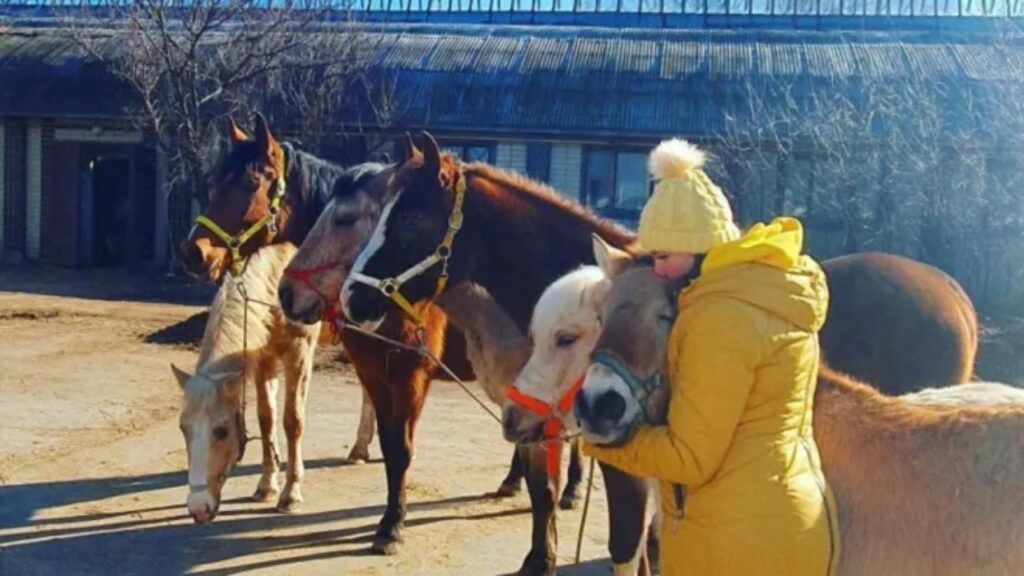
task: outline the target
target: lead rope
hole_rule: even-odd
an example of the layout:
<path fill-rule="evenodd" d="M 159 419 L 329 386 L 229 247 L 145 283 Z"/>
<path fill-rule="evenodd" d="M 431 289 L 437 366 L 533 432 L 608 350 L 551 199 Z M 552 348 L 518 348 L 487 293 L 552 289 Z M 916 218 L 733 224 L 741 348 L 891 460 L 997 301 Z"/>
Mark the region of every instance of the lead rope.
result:
<path fill-rule="evenodd" d="M 247 388 L 248 374 L 249 370 L 247 336 L 248 330 L 248 317 L 249 303 L 254 302 L 272 309 L 278 308 L 276 306 L 250 298 L 244 282 L 238 277 L 236 287 L 243 300 L 243 346 L 242 351 L 243 363 L 242 406 L 241 419 L 245 444 L 253 440 L 262 439 L 262 436 L 248 436 L 246 422 Z M 276 471 L 281 469 L 281 461 L 277 448 L 271 437 L 271 450 Z"/>
<path fill-rule="evenodd" d="M 364 329 L 347 321 L 339 323 L 342 328 L 358 333 L 401 349 L 421 355 L 431 360 L 454 381 L 496 422 L 501 425 L 502 419 L 471 390 L 465 382 L 460 378 L 438 357 L 425 347 L 422 329 L 417 333 L 418 346 L 413 346 Z M 279 306 L 249 297 L 243 282 L 239 281 L 237 286 L 245 304 L 243 312 L 243 362 L 248 369 L 247 350 L 248 309 L 250 302 L 272 309 L 279 309 Z M 590 503 L 594 477 L 594 459 L 591 457 L 588 475 L 588 485 L 580 524 L 575 561 L 576 565 L 581 562 L 581 551 L 584 531 Z M 527 446 L 557 442 L 568 442 L 578 437 L 578 434 L 569 434 L 543 441 L 521 444 Z M 242 414 L 244 423 L 245 411 L 245 376 L 243 376 L 243 395 Z M 276 467 L 280 467 L 276 446 L 273 452 Z M 245 442 L 261 438 L 246 435 Z"/>

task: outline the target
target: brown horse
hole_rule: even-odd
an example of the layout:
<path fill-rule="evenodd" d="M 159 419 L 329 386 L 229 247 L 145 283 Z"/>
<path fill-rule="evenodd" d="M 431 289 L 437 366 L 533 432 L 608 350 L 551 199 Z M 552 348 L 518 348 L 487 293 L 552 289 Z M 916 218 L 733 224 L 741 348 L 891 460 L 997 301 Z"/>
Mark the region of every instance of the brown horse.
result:
<path fill-rule="evenodd" d="M 247 135 L 231 122 L 230 131 L 231 149 L 213 174 L 205 218 L 221 231 L 220 235 L 207 225 L 197 225 L 179 248 L 184 266 L 191 275 L 215 282 L 229 269 L 243 267 L 246 260 L 262 246 L 284 243 L 300 245 L 335 191 L 356 198 L 382 198 L 383 185 L 394 169 L 370 162 L 346 170 L 275 140 L 262 116 L 257 115 L 254 139 Z M 388 482 L 388 507 L 379 526 L 373 547 L 374 551 L 393 554 L 399 538 L 398 529 L 405 514 L 405 475 L 411 460 L 413 433 L 435 367 L 414 354 L 395 350 L 392 346 L 353 332 L 344 332 L 338 335 L 364 388 L 374 403 Z M 438 309 L 426 312 L 428 326 L 426 344 L 464 379 L 474 378 L 465 355 L 465 342 L 460 332 L 447 329 L 447 320 Z M 409 343 L 416 341 L 414 328 L 398 313 L 390 315 L 386 330 L 391 337 Z M 503 483 L 504 494 L 515 493 L 522 483 L 522 468 L 514 456 L 512 469 Z M 379 212 L 379 201 L 363 206 L 369 212 L 356 214 L 351 222 L 358 235 L 359 226 L 367 226 L 362 217 Z"/>
<path fill-rule="evenodd" d="M 394 191 L 366 248 L 358 258 L 341 292 L 344 311 L 351 320 L 374 328 L 392 307 L 395 292 L 410 302 L 428 301 L 437 294 L 442 271 L 446 272 L 448 284 L 467 281 L 483 285 L 505 309 L 522 330 L 526 331 L 534 306 L 543 290 L 564 273 L 582 264 L 594 262 L 590 236 L 596 233 L 616 247 L 630 249 L 636 240 L 632 234 L 596 216 L 541 184 L 479 164 L 462 165 L 449 155 L 442 155 L 433 139 L 426 133 L 423 152 L 398 168 L 390 185 Z M 526 573 L 553 572 L 553 540 L 547 536 L 553 531 L 534 526 L 533 545 L 521 569 Z M 884 324 L 871 326 L 856 322 L 835 321 L 833 327 L 858 342 L 891 336 Z M 938 314 L 959 302 L 963 293 L 951 283 L 931 285 L 925 298 Z M 954 347 L 951 353 L 963 356 L 955 365 L 971 364 L 977 340 L 971 323 L 952 324 L 964 346 Z M 914 293 L 913 275 L 890 275 L 891 289 L 904 293 Z M 860 297 L 877 303 L 871 291 L 835 301 L 836 308 L 854 305 Z M 866 357 L 863 351 L 853 346 L 837 348 L 836 355 L 849 355 L 853 363 Z M 933 381 L 932 385 L 951 384 L 964 380 L 959 369 Z M 554 501 L 555 486 L 549 481 L 546 489 L 530 496 L 538 500 Z M 901 321 L 906 313 L 895 299 L 886 322 Z M 920 351 L 918 362 L 931 362 L 930 354 L 947 353 L 947 349 Z M 859 266 L 873 268 L 871 261 L 860 260 Z M 909 260 L 902 266 L 922 267 Z M 454 233 L 453 241 L 445 248 L 446 240 Z M 535 513 L 543 513 L 544 508 L 535 506 Z M 834 318 L 850 319 L 841 313 Z M 531 469 L 528 474 L 545 474 Z M 892 346 L 904 344 L 888 340 Z"/>
<path fill-rule="evenodd" d="M 823 262 L 831 295 L 832 304 L 820 336 L 824 359 L 833 369 L 850 374 L 889 395 L 900 395 L 929 387 L 964 383 L 972 378 L 978 345 L 978 322 L 972 302 L 956 281 L 939 269 L 898 256 L 881 253 L 863 253 L 834 258 Z M 913 341 L 914 347 L 898 345 Z"/>

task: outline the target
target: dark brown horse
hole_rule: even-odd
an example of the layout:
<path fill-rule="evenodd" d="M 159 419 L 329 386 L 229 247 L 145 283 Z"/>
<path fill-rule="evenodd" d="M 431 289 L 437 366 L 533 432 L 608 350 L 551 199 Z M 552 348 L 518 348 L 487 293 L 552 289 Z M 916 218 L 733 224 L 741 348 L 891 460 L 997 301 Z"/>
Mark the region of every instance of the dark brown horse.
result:
<path fill-rule="evenodd" d="M 350 223 L 356 235 L 360 226 L 373 230 L 383 193 L 383 186 L 394 168 L 370 163 L 344 169 L 275 140 L 262 116 L 257 116 L 255 138 L 251 138 L 232 123 L 230 129 L 231 149 L 214 173 L 209 193 L 209 205 L 203 216 L 215 226 L 197 225 L 179 248 L 184 266 L 191 275 L 215 282 L 229 269 L 244 265 L 245 260 L 262 246 L 278 243 L 300 245 L 332 196 L 339 193 L 359 200 L 360 210 Z M 381 553 L 394 553 L 399 537 L 398 531 L 405 514 L 405 476 L 410 463 L 416 422 L 436 367 L 411 353 L 399 351 L 375 339 L 347 331 L 338 335 L 365 390 L 373 401 L 388 481 L 388 504 L 372 548 Z M 474 378 L 466 356 L 464 339 L 458 330 L 448 329 L 446 318 L 438 309 L 430 309 L 424 314 L 428 324 L 426 345 L 463 379 Z M 390 337 L 408 343 L 415 342 L 415 330 L 399 313 L 390 314 L 384 330 Z M 516 455 L 500 492 L 506 495 L 519 491 L 524 473 Z M 248 237 L 232 246 L 230 242 L 248 233 Z"/>
<path fill-rule="evenodd" d="M 349 276 L 342 293 L 343 310 L 351 320 L 371 327 L 379 324 L 393 304 L 380 287 L 397 287 L 397 292 L 410 302 L 426 301 L 436 296 L 442 271 L 446 271 L 448 284 L 469 281 L 484 286 L 525 332 L 540 292 L 564 273 L 580 265 L 594 262 L 590 235 L 596 233 L 615 247 L 630 249 L 636 240 L 632 234 L 599 218 L 542 185 L 480 164 L 463 165 L 439 151 L 436 142 L 426 134 L 423 154 L 399 167 L 391 183 L 393 194 L 374 233 Z M 919 367 L 930 366 L 937 354 L 956 354 L 953 368 L 929 381 L 930 386 L 958 383 L 967 378 L 962 367 L 972 365 L 977 341 L 975 324 L 971 321 L 956 323 L 927 322 L 931 318 L 945 316 L 949 310 L 967 314 L 962 292 L 950 279 L 923 287 L 915 278 L 934 275 L 934 270 L 902 258 L 893 266 L 910 270 L 902 274 L 885 273 L 874 258 L 857 258 L 847 270 L 829 281 L 839 296 L 831 305 L 841 312 L 830 315 L 831 328 L 850 342 L 886 341 L 884 348 L 903 349 L 903 331 L 888 331 L 890 324 L 945 326 L 959 346 L 918 349 L 913 359 Z M 532 548 L 523 565 L 523 573 L 551 573 L 554 565 L 552 530 L 535 525 Z M 827 358 L 838 365 L 861 367 L 848 372 L 863 373 L 869 355 L 855 345 L 825 349 Z M 867 290 L 847 295 L 840 283 L 863 277 L 866 270 L 887 281 L 886 291 Z M 872 305 L 880 310 L 881 323 L 872 325 L 859 322 L 855 315 L 841 313 L 842 309 Z M 557 480 L 544 483 L 528 480 L 532 498 L 553 502 Z M 456 233 L 448 251 L 440 249 L 454 229 Z M 895 365 L 881 368 L 882 373 L 898 372 L 903 369 Z M 434 267 L 420 266 L 438 254 Z M 530 467 L 528 477 L 546 474 Z M 906 301 L 927 302 L 907 309 Z"/>

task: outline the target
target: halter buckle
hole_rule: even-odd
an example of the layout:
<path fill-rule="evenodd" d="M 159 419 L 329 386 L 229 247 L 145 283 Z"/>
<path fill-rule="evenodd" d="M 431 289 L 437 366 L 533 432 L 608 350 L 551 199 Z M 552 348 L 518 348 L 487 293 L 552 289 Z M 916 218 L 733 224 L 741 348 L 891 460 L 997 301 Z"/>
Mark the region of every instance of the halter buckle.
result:
<path fill-rule="evenodd" d="M 382 281 L 380 287 L 380 291 L 386 296 L 390 297 L 397 292 L 399 287 L 394 278 L 389 278 Z"/>

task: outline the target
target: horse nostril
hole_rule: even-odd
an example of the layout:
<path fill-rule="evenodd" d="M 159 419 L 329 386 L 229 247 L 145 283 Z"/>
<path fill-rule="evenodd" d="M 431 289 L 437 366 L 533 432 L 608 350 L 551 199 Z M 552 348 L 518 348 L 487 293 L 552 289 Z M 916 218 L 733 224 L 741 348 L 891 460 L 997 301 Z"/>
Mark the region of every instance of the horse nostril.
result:
<path fill-rule="evenodd" d="M 587 400 L 586 393 L 581 391 L 577 396 L 574 402 L 574 413 L 577 419 L 581 421 L 589 419 L 589 412 L 590 406 Z"/>
<path fill-rule="evenodd" d="M 291 311 L 294 298 L 294 293 L 291 287 L 287 285 L 281 285 L 278 294 L 281 306 L 284 311 Z"/>
<path fill-rule="evenodd" d="M 595 412 L 598 417 L 612 421 L 618 421 L 623 415 L 625 411 L 625 402 L 621 395 L 614 391 L 610 391 L 601 395 L 597 400 L 594 407 Z"/>

